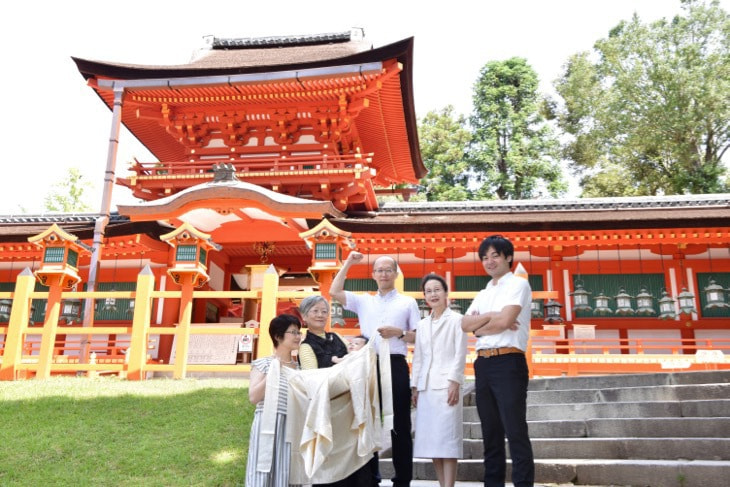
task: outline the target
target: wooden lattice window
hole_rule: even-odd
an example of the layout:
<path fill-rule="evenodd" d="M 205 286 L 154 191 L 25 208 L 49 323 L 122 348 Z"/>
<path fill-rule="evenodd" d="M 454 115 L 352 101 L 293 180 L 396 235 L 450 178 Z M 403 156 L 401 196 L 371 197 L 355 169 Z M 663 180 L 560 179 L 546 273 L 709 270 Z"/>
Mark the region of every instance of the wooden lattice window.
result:
<path fill-rule="evenodd" d="M 78 254 L 75 250 L 69 249 L 68 254 L 68 258 L 67 263 L 73 267 L 77 267 L 78 261 Z"/>
<path fill-rule="evenodd" d="M 316 243 L 315 246 L 315 259 L 328 260 L 332 260 L 336 259 L 337 255 L 337 247 L 335 243 Z"/>
<path fill-rule="evenodd" d="M 196 262 L 197 252 L 197 245 L 181 245 L 177 247 L 176 254 L 176 261 L 192 262 Z"/>
<path fill-rule="evenodd" d="M 43 260 L 46 263 L 62 263 L 64 256 L 64 247 L 46 247 Z"/>

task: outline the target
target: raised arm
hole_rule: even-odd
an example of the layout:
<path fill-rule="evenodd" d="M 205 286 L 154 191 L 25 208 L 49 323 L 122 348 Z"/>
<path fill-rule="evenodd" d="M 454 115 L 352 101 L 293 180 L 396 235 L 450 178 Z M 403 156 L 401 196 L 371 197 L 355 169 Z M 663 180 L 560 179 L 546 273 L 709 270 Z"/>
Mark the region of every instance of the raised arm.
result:
<path fill-rule="evenodd" d="M 353 251 L 348 256 L 342 267 L 335 276 L 329 290 L 330 297 L 338 301 L 344 306 L 346 306 L 346 295 L 344 287 L 348 271 L 351 266 L 362 261 L 364 256 L 361 252 Z"/>

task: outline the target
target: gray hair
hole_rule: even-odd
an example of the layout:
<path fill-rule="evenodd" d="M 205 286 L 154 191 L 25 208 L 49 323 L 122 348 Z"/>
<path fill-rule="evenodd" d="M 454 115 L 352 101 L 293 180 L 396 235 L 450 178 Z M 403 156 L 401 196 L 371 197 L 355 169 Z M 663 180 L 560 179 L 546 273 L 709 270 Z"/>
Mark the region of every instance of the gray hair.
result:
<path fill-rule="evenodd" d="M 330 309 L 330 306 L 327 300 L 323 296 L 319 295 L 313 295 L 307 297 L 303 299 L 299 306 L 299 310 L 303 318 L 308 313 L 311 308 L 320 302 L 324 302 L 326 306 L 329 313 Z"/>

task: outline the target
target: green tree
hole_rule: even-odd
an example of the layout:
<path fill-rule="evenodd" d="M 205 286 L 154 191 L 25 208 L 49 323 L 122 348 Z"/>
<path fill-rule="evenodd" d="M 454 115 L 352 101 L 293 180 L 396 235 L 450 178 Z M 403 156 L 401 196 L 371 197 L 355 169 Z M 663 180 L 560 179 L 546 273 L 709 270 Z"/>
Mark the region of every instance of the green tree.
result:
<path fill-rule="evenodd" d="M 662 19 L 647 26 L 636 16 L 611 30 L 608 37 L 597 42 L 592 53 L 584 52 L 571 56 L 555 86 L 564 103 L 557 113 L 558 126 L 573 138 L 564 146 L 564 156 L 571 161 L 572 168 L 583 175 L 584 195 L 635 195 L 713 193 L 727 190 L 726 169 L 721 159 L 730 145 L 730 17 L 715 1 L 682 0 L 683 14 L 669 21 Z M 617 186 L 607 184 L 618 175 L 622 179 Z"/>
<path fill-rule="evenodd" d="M 581 184 L 582 190 L 581 196 L 585 198 L 600 197 L 641 196 L 634 184 L 632 179 L 625 167 L 609 162 L 603 162 L 601 165 L 601 171 L 584 179 Z"/>
<path fill-rule="evenodd" d="M 49 211 L 66 213 L 91 211 L 91 207 L 88 203 L 84 201 L 84 192 L 92 188 L 92 184 L 87 181 L 83 181 L 83 176 L 78 168 L 70 168 L 66 179 L 53 185 L 52 189 L 45 198 L 44 203 L 45 209 Z"/>
<path fill-rule="evenodd" d="M 469 165 L 466 159 L 465 153 L 471 139 L 471 135 L 466 126 L 465 116 L 455 116 L 453 106 L 448 106 L 438 111 L 430 111 L 419 123 L 419 139 L 422 158 L 428 173 L 420 182 L 419 197 L 428 201 L 460 201 L 473 199 L 472 193 L 469 189 Z"/>
<path fill-rule="evenodd" d="M 488 62 L 482 69 L 475 85 L 473 98 L 474 110 L 470 122 L 473 132 L 472 142 L 469 148 L 469 160 L 475 183 L 480 186 L 475 195 L 477 199 L 526 199 L 546 194 L 557 197 L 568 189 L 559 163 L 560 147 L 559 142 L 542 114 L 543 102 L 538 93 L 538 76 L 524 58 L 512 58 L 505 61 Z"/>

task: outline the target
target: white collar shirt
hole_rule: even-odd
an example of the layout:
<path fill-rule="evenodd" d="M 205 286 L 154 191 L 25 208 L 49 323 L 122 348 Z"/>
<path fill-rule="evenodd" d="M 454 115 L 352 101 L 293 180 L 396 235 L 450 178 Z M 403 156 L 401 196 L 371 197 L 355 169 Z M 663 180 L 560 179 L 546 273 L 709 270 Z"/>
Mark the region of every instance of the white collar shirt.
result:
<path fill-rule="evenodd" d="M 497 284 L 490 280 L 485 289 L 480 291 L 471 304 L 465 314 L 480 314 L 492 311 L 501 311 L 505 306 L 516 305 L 522 307 L 516 321 L 519 325 L 518 330 L 514 331 L 508 329 L 500 333 L 478 337 L 476 344 L 476 350 L 492 348 L 513 347 L 526 351 L 529 335 L 531 315 L 530 307 L 532 296 L 532 292 L 527 279 L 515 276 L 512 272 L 508 273 L 499 278 Z"/>
<path fill-rule="evenodd" d="M 409 296 L 403 295 L 394 289 L 384 295 L 377 293 L 373 295 L 368 293 L 354 293 L 346 290 L 346 303 L 344 308 L 357 314 L 362 335 L 369 339 L 374 339 L 376 351 L 379 351 L 379 343 L 381 339 L 377 329 L 383 326 L 394 326 L 406 331 L 415 330 L 421 318 L 416 300 Z M 390 338 L 390 350 L 391 354 L 407 355 L 408 350 L 406 342 L 398 338 Z"/>

